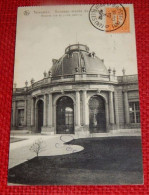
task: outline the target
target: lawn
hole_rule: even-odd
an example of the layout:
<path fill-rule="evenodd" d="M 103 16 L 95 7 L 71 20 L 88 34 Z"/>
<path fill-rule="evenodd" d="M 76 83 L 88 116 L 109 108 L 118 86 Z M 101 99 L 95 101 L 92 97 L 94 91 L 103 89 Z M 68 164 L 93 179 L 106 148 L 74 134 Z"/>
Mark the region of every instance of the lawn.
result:
<path fill-rule="evenodd" d="M 35 158 L 19 165 L 9 170 L 8 178 L 8 182 L 13 183 L 17 183 L 31 185 L 66 185 L 105 184 L 143 184 L 142 158 L 141 145 L 141 141 L 140 137 L 115 137 L 111 138 L 85 138 L 73 140 L 68 144 L 74 144 L 83 146 L 84 150 L 80 152 L 66 155 L 55 156 L 51 157 L 39 157 L 39 159 Z"/>

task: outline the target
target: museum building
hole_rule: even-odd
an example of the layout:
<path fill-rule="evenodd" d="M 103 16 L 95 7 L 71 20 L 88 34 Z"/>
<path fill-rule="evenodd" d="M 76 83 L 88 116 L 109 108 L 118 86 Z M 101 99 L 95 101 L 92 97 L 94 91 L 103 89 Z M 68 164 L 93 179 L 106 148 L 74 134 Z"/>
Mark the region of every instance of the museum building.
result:
<path fill-rule="evenodd" d="M 41 80 L 36 82 L 31 78 L 31 83 L 28 87 L 28 83 L 26 80 L 24 88 L 17 88 L 15 83 L 13 88 L 12 111 L 11 126 L 13 130 L 28 130 L 31 132 L 53 134 L 62 134 L 91 133 L 109 132 L 111 130 L 130 128 L 140 128 L 140 114 L 139 103 L 138 80 L 138 75 L 125 75 L 125 69 L 122 70 L 123 76 L 116 76 L 116 70 L 107 69 L 107 68 L 104 64 L 104 60 L 97 57 L 95 52 L 90 52 L 87 46 L 78 43 L 67 47 L 63 56 L 59 59 L 52 59 L 53 64 L 48 73 L 44 72 L 44 78 Z"/>

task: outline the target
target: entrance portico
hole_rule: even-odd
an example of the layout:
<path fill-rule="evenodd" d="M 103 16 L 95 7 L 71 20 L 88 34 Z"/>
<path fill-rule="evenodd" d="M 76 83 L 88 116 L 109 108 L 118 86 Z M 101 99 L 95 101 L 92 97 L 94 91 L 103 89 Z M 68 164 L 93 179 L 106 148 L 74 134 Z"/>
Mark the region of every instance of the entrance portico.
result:
<path fill-rule="evenodd" d="M 54 134 L 74 134 L 82 131 L 90 133 L 95 133 L 106 132 L 116 127 L 118 119 L 117 108 L 116 96 L 115 92 L 111 91 L 107 91 L 107 89 L 98 90 L 96 89 L 85 90 L 80 88 L 80 89 L 68 91 L 67 90 L 62 93 L 59 91 L 54 91 L 51 93 L 43 94 L 41 93 L 32 98 L 33 99 L 31 108 L 33 109 L 31 118 L 35 120 L 34 122 L 35 126 L 35 132 L 47 133 Z M 40 128 L 41 122 L 42 123 L 41 130 Z M 115 96 L 115 100 L 113 99 Z"/>

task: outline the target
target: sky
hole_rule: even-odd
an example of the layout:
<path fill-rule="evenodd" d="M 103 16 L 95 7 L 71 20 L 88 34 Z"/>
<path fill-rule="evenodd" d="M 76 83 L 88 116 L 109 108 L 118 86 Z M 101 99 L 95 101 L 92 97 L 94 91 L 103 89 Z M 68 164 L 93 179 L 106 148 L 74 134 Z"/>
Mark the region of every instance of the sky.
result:
<path fill-rule="evenodd" d="M 94 27 L 89 21 L 88 12 L 91 6 L 92 5 L 84 5 L 80 6 L 76 6 L 66 6 L 34 7 L 22 7 L 18 8 L 17 25 L 16 41 L 14 73 L 14 81 L 17 85 L 17 87 L 24 87 L 26 79 L 30 84 L 30 81 L 33 77 L 35 81 L 41 80 L 43 77 L 43 72 L 46 71 L 48 72 L 52 65 L 52 59 L 58 59 L 64 54 L 65 48 L 71 44 L 75 44 L 78 43 L 87 45 L 90 49 L 91 53 L 93 50 L 99 58 L 104 59 L 104 63 L 107 68 L 111 67 L 116 69 L 116 75 L 122 75 L 122 69 L 125 68 L 128 75 L 134 74 L 138 73 L 137 72 L 136 49 L 135 40 L 134 19 L 133 12 L 133 7 L 129 5 L 130 9 L 130 33 L 107 33 L 99 30 Z M 27 16 L 26 13 L 30 13 Z"/>

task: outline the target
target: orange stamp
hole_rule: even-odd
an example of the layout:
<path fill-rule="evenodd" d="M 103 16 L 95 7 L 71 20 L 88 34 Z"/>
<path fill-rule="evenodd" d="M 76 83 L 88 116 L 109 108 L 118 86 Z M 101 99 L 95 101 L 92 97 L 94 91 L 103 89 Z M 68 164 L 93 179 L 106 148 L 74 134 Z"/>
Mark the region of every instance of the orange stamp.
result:
<path fill-rule="evenodd" d="M 89 14 L 89 19 L 92 25 L 97 29 L 101 31 L 110 32 L 123 33 L 130 32 L 130 20 L 129 11 L 129 7 L 124 7 L 123 5 L 119 4 L 96 4 L 91 7 Z"/>
<path fill-rule="evenodd" d="M 126 7 L 124 8 L 126 13 L 124 15 L 124 12 L 122 8 L 118 10 L 116 9 L 118 8 L 106 8 L 106 26 L 108 26 L 108 30 L 107 28 L 106 32 L 110 32 L 113 31 L 111 32 L 121 33 L 130 32 L 130 20 L 129 11 L 129 7 Z M 125 17 L 125 21 L 124 19 Z"/>

